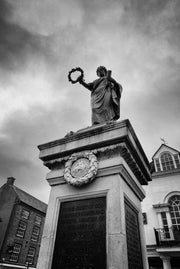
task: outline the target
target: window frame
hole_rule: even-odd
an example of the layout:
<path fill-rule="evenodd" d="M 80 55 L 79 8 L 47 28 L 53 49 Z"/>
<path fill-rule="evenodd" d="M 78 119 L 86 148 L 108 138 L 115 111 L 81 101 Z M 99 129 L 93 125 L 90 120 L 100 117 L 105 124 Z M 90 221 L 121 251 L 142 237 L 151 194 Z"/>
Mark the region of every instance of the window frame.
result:
<path fill-rule="evenodd" d="M 35 257 L 36 252 L 36 248 L 31 246 L 30 246 L 28 250 L 28 253 L 26 258 L 26 262 L 31 265 L 33 265 Z M 31 255 L 30 251 L 33 250 L 34 250 L 33 255 Z"/>
<path fill-rule="evenodd" d="M 142 212 L 143 223 L 144 225 L 148 224 L 147 217 L 147 213 L 146 212 Z"/>
<path fill-rule="evenodd" d="M 171 237 L 168 223 L 167 216 L 166 212 L 163 211 L 159 214 L 161 214 L 161 218 L 164 231 L 164 236 L 163 234 L 164 239 L 170 239 Z"/>
<path fill-rule="evenodd" d="M 35 224 L 40 226 L 42 222 L 42 216 L 38 215 L 35 216 L 35 221 L 34 222 Z M 39 217 L 39 221 L 37 220 Z"/>
<path fill-rule="evenodd" d="M 30 216 L 30 211 L 26 209 L 23 208 L 21 213 L 21 217 L 24 219 L 28 220 Z M 28 215 L 26 213 L 27 211 Z M 26 214 L 23 214 L 24 213 Z"/>
<path fill-rule="evenodd" d="M 173 153 L 169 151 L 162 151 L 159 156 L 153 159 L 155 170 L 155 172 L 166 172 L 171 171 L 176 169 L 180 169 L 180 157 L 178 153 Z M 167 161 L 164 156 L 164 161 L 163 158 L 164 155 L 168 155 L 169 157 L 169 158 Z M 166 157 L 167 159 L 167 156 Z"/>
<path fill-rule="evenodd" d="M 36 226 L 34 226 L 32 231 L 31 240 L 31 241 L 36 242 L 38 241 L 40 233 L 40 227 Z M 37 234 L 35 231 L 36 229 L 38 232 Z"/>
<path fill-rule="evenodd" d="M 174 160 L 173 159 L 173 155 L 171 153 L 167 152 L 163 152 L 160 156 L 160 159 L 162 167 L 162 171 L 167 171 L 174 170 L 175 168 Z"/>
<path fill-rule="evenodd" d="M 13 247 L 13 249 L 9 259 L 9 261 L 14 262 L 18 262 L 20 253 L 21 252 L 22 244 L 16 243 L 15 243 Z M 17 246 L 19 247 L 18 251 L 16 250 Z M 15 257 L 16 257 L 16 259 L 12 258 Z"/>
<path fill-rule="evenodd" d="M 168 202 L 170 205 L 170 214 L 172 223 L 172 227 L 175 229 L 176 229 L 180 230 L 180 194 L 175 194 L 170 197 L 169 196 Z M 178 201 L 178 204 L 177 204 L 173 202 Z"/>
<path fill-rule="evenodd" d="M 16 233 L 16 236 L 22 238 L 24 238 L 27 227 L 27 223 L 21 220 L 20 219 Z M 23 223 L 24 227 L 22 228 L 21 226 Z"/>

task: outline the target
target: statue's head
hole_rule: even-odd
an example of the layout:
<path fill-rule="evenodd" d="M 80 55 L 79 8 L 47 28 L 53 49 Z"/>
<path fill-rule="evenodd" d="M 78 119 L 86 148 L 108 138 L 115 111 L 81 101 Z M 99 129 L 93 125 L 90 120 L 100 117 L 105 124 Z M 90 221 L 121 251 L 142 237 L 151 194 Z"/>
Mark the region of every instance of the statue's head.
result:
<path fill-rule="evenodd" d="M 96 71 L 98 77 L 103 77 L 107 75 L 107 69 L 103 66 L 99 66 Z"/>

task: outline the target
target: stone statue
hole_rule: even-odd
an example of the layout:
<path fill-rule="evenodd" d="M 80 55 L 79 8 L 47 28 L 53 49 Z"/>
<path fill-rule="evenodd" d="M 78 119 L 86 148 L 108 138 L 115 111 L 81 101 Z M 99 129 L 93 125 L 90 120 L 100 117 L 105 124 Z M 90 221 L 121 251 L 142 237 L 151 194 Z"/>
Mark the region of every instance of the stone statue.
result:
<path fill-rule="evenodd" d="M 120 101 L 122 90 L 122 86 L 114 80 L 111 76 L 111 71 L 106 69 L 104 66 L 99 66 L 96 71 L 99 78 L 94 81 L 90 83 L 86 83 L 83 78 L 83 72 L 81 68 L 77 68 L 72 70 L 71 72 L 78 71 L 82 72 L 81 73 L 81 74 L 77 79 L 76 81 L 71 81 L 73 80 L 69 79 L 72 83 L 74 83 L 78 82 L 86 88 L 91 91 L 91 97 L 92 119 L 92 125 L 99 124 L 119 119 L 120 115 Z M 70 79 L 70 74 L 69 77 Z"/>

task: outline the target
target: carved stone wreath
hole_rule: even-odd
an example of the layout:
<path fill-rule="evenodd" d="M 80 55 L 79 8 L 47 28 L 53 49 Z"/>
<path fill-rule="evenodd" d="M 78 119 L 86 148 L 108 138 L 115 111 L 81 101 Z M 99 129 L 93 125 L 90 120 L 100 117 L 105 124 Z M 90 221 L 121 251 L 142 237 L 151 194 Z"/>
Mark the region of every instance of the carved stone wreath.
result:
<path fill-rule="evenodd" d="M 69 81 L 74 84 L 78 82 L 80 77 L 82 78 L 83 80 L 84 75 L 84 71 L 79 67 L 75 68 L 74 68 L 69 72 L 68 77 Z M 73 80 L 71 76 L 72 72 L 73 73 L 77 71 L 81 73 L 81 74 L 82 75 L 78 76 L 76 80 Z"/>
<path fill-rule="evenodd" d="M 67 161 L 65 165 L 64 178 L 67 183 L 72 185 L 75 186 L 81 186 L 90 182 L 94 179 L 97 173 L 98 168 L 97 159 L 96 157 L 93 153 L 89 152 L 85 152 L 83 153 L 76 153 L 72 154 L 68 161 Z"/>

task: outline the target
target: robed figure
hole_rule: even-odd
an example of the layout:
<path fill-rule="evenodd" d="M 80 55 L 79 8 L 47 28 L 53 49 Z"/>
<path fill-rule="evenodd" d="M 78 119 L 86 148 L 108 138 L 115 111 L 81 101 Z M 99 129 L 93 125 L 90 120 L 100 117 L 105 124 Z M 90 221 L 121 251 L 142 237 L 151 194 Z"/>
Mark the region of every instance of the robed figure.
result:
<path fill-rule="evenodd" d="M 99 124 L 112 121 L 114 120 L 118 120 L 120 116 L 120 101 L 122 90 L 122 86 L 114 80 L 111 76 L 111 71 L 108 71 L 105 67 L 101 66 L 97 68 L 97 75 L 99 78 L 94 81 L 90 83 L 86 83 L 81 75 L 78 80 L 80 84 L 81 84 L 89 90 L 91 91 L 91 98 L 92 118 L 92 125 Z"/>

